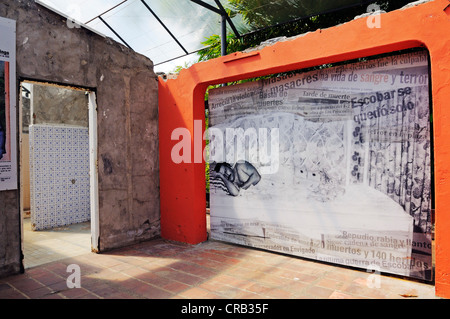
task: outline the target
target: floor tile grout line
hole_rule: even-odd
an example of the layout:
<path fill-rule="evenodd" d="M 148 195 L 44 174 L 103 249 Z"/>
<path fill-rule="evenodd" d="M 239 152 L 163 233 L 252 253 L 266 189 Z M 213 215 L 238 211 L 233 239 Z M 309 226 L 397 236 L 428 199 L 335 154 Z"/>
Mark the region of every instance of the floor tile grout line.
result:
<path fill-rule="evenodd" d="M 28 275 L 28 279 L 29 278 L 33 280 L 40 284 L 44 287 L 46 287 L 52 291 L 48 294 L 45 295 L 48 295 L 57 294 L 61 297 L 65 299 L 69 299 L 64 295 L 61 293 L 67 290 L 74 289 L 76 288 L 69 288 L 68 286 L 66 290 L 56 290 L 41 282 L 37 279 L 32 277 L 33 276 Z M 43 269 L 48 272 L 62 279 L 67 282 L 67 278 L 64 277 L 50 269 L 49 269 L 44 266 Z M 82 287 L 81 288 L 95 295 L 96 294 Z M 52 264 L 54 262 L 52 262 L 48 264 Z M 58 261 L 53 261 L 56 262 L 60 262 Z"/>
<path fill-rule="evenodd" d="M 171 294 L 172 295 L 176 295 L 176 293 L 170 291 L 165 289 L 162 287 L 152 284 L 141 279 L 127 274 L 125 273 L 120 272 L 122 271 L 117 271 L 117 272 L 134 279 L 139 281 L 140 282 L 149 286 L 155 288 L 159 289 Z M 143 270 L 145 270 L 144 268 Z"/>
<path fill-rule="evenodd" d="M 6 285 L 7 283 L 9 287 L 23 296 L 27 299 L 31 299 L 31 298 L 19 289 L 9 282 L 6 282 Z"/>

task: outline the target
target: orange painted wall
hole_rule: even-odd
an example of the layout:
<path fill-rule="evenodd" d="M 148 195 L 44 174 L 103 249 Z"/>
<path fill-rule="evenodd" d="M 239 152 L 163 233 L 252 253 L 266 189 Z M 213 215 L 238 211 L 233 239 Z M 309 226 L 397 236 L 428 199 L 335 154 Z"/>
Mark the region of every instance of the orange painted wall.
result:
<path fill-rule="evenodd" d="M 206 240 L 205 187 L 204 163 L 194 163 L 194 147 L 203 147 L 204 143 L 194 133 L 194 120 L 201 120 L 204 126 L 204 95 L 208 85 L 286 71 L 305 68 L 322 64 L 342 61 L 420 46 L 426 47 L 430 53 L 432 88 L 432 102 L 434 126 L 436 228 L 435 238 L 436 250 L 436 295 L 450 299 L 450 217 L 447 210 L 450 205 L 450 125 L 450 110 L 448 103 L 450 95 L 450 9 L 448 0 L 435 0 L 418 5 L 387 13 L 381 15 L 381 28 L 368 28 L 367 19 L 363 17 L 329 29 L 319 30 L 248 53 L 236 53 L 205 62 L 195 64 L 188 69 L 182 70 L 177 78 L 165 81 L 159 78 L 159 117 L 161 226 L 162 236 L 167 239 L 195 244 Z M 192 148 L 191 163 L 175 164 L 171 159 L 171 149 L 180 141 L 171 139 L 172 130 L 181 127 L 187 128 L 191 135 Z"/>

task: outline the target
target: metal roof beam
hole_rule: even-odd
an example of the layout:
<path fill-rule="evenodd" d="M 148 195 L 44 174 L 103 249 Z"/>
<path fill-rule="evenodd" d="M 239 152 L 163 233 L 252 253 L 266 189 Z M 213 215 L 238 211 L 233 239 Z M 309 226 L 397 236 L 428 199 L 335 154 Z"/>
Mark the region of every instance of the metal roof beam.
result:
<path fill-rule="evenodd" d="M 191 2 L 193 2 L 222 16 L 222 19 L 224 16 L 238 39 L 241 37 L 239 33 L 234 24 L 222 5 L 219 0 L 215 0 L 216 3 L 219 8 L 214 7 L 209 4 L 204 2 L 201 0 L 191 0 Z"/>
<path fill-rule="evenodd" d="M 191 0 L 191 1 L 208 9 L 220 15 L 224 14 L 222 13 L 224 12 L 215 7 L 210 5 L 211 4 L 206 3 L 201 0 Z"/>
<path fill-rule="evenodd" d="M 129 0 L 123 0 L 123 1 L 116 5 L 110 8 L 93 18 L 86 22 L 84 23 L 87 24 L 98 18 L 112 10 L 119 6 L 128 1 Z"/>
<path fill-rule="evenodd" d="M 100 16 L 98 18 L 115 34 L 128 48 L 134 51 L 127 43 L 113 28 Z"/>
<path fill-rule="evenodd" d="M 240 38 L 240 35 L 231 19 L 220 2 L 219 0 L 215 0 L 215 1 L 217 5 L 221 11 L 222 12 L 222 16 L 225 16 L 226 19 L 236 36 L 238 38 Z"/>
<path fill-rule="evenodd" d="M 226 26 L 227 20 L 230 25 L 237 38 L 241 38 L 239 33 L 235 27 L 231 19 L 221 4 L 219 0 L 214 0 L 217 5 L 219 8 L 218 9 L 200 0 L 191 0 L 191 1 L 208 9 L 220 15 L 221 17 L 221 55 L 224 56 L 226 55 L 227 47 L 226 30 Z"/>
<path fill-rule="evenodd" d="M 156 14 L 148 5 L 144 0 L 141 0 L 141 1 L 144 5 L 152 14 L 163 27 L 169 34 L 173 39 L 181 48 L 186 54 L 189 54 L 187 50 L 184 47 L 178 40 L 171 32 L 167 27 Z"/>

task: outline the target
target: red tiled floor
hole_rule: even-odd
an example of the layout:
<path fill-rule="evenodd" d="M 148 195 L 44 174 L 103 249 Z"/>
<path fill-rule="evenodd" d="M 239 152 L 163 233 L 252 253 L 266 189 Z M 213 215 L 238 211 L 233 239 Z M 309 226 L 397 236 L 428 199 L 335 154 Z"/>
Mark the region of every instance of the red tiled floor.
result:
<path fill-rule="evenodd" d="M 25 273 L 0 279 L 0 299 L 17 299 L 21 298 L 38 299 L 58 298 L 71 299 L 131 299 L 151 298 L 156 299 L 348 299 L 381 299 L 404 298 L 402 295 L 418 299 L 436 299 L 432 285 L 380 275 L 380 286 L 375 288 L 369 285 L 367 279 L 370 273 L 279 254 L 234 245 L 211 240 L 197 245 L 189 245 L 156 239 L 150 241 L 100 254 L 90 253 L 57 261 L 32 268 L 27 269 Z M 70 263 L 80 265 L 81 277 L 81 288 L 67 288 L 66 278 L 72 273 L 67 272 L 67 267 Z"/>

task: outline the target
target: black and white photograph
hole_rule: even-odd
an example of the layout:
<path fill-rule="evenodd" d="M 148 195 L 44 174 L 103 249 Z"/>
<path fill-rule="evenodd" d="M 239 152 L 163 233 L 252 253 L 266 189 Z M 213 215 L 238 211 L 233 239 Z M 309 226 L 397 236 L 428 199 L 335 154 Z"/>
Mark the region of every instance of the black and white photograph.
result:
<path fill-rule="evenodd" d="M 300 73 L 284 75 L 212 89 L 209 94 L 210 124 L 215 131 L 222 132 L 224 138 L 210 140 L 210 181 L 211 237 L 215 239 L 328 262 L 427 280 L 431 280 L 431 205 L 430 130 L 428 57 L 426 51 L 414 51 Z M 277 130 L 277 140 L 272 140 L 269 133 Z"/>

